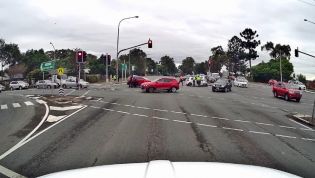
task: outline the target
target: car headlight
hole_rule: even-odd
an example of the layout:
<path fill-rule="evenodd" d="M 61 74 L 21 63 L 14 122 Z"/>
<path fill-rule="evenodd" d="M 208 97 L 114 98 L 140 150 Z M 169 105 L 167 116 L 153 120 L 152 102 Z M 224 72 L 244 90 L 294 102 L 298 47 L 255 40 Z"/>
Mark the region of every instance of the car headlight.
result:
<path fill-rule="evenodd" d="M 294 90 L 289 90 L 289 92 L 288 90 L 289 94 L 294 94 Z"/>

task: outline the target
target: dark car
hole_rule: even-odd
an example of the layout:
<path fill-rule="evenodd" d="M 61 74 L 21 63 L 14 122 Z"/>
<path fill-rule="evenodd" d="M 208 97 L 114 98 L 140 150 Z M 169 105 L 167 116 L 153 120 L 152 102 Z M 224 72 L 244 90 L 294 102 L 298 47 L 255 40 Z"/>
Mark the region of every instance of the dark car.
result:
<path fill-rule="evenodd" d="M 231 88 L 232 88 L 232 84 L 230 80 L 226 79 L 220 79 L 216 81 L 212 86 L 212 91 L 214 92 L 218 91 L 222 91 L 227 92 L 232 91 Z"/>
<path fill-rule="evenodd" d="M 130 87 L 139 87 L 142 83 L 146 82 L 150 82 L 150 80 L 144 77 L 135 75 L 133 76 L 128 78 L 127 85 Z"/>

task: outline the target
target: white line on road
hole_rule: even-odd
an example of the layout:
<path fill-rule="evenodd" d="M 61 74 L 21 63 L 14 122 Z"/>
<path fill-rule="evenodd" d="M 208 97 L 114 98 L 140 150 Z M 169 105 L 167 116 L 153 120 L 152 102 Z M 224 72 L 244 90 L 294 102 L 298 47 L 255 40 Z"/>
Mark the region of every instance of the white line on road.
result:
<path fill-rule="evenodd" d="M 307 138 L 301 138 L 301 139 L 309 141 L 315 141 L 315 139 Z"/>
<path fill-rule="evenodd" d="M 295 138 L 297 137 L 284 135 L 276 134 L 275 136 L 279 137 L 290 138 Z"/>
<path fill-rule="evenodd" d="M 243 131 L 245 130 L 235 128 L 223 127 L 221 128 L 223 129 L 230 130 L 239 131 Z"/>
<path fill-rule="evenodd" d="M 13 178 L 26 178 L 26 177 L 19 174 L 0 165 L 0 173 L 8 177 Z"/>
<path fill-rule="evenodd" d="M 218 117 L 217 119 L 224 120 L 230 120 L 230 119 Z"/>
<path fill-rule="evenodd" d="M 270 133 L 264 132 L 253 131 L 249 131 L 249 133 L 261 134 L 266 135 L 270 135 Z"/>
<path fill-rule="evenodd" d="M 178 114 L 187 114 L 183 112 L 171 111 L 170 112 Z"/>
<path fill-rule="evenodd" d="M 38 125 L 27 135 L 19 142 L 15 145 L 0 156 L 0 160 L 1 160 L 14 151 L 20 147 L 26 142 L 28 138 L 30 138 L 32 134 L 36 132 L 37 129 L 38 131 L 38 129 L 44 122 L 47 118 L 49 113 L 49 108 L 47 104 L 46 103 L 42 103 L 45 105 L 45 109 L 46 109 L 44 117 L 42 119 Z"/>
<path fill-rule="evenodd" d="M 298 122 L 293 120 L 294 119 L 288 119 L 291 121 L 305 128 L 312 130 L 312 129 Z"/>
<path fill-rule="evenodd" d="M 192 122 L 185 121 L 177 120 L 173 120 L 171 121 L 183 123 L 191 124 Z"/>
<path fill-rule="evenodd" d="M 273 126 L 275 125 L 272 124 L 264 123 L 258 122 L 254 122 L 259 125 Z"/>
<path fill-rule="evenodd" d="M 209 116 L 195 114 L 190 114 L 193 116 L 203 117 L 207 117 Z"/>
<path fill-rule="evenodd" d="M 50 106 L 50 110 L 60 111 L 64 111 L 78 109 L 82 107 L 82 105 L 78 105 L 76 106 L 72 106 L 62 107 Z"/>
<path fill-rule="evenodd" d="M 152 110 L 164 112 L 168 112 L 168 110 L 158 109 L 154 109 Z"/>
<path fill-rule="evenodd" d="M 103 99 L 101 98 L 100 98 L 95 101 L 101 101 Z"/>
<path fill-rule="evenodd" d="M 279 125 L 279 127 L 291 129 L 296 129 L 296 127 L 287 126 Z"/>
<path fill-rule="evenodd" d="M 235 120 L 233 121 L 239 122 L 250 123 L 250 121 L 244 120 Z"/>
<path fill-rule="evenodd" d="M 133 114 L 131 115 L 143 117 L 149 117 L 147 115 L 137 114 Z"/>
<path fill-rule="evenodd" d="M 12 104 L 14 108 L 17 108 L 22 106 L 18 103 L 14 103 Z"/>
<path fill-rule="evenodd" d="M 162 120 L 168 120 L 170 119 L 164 118 L 154 116 L 151 118 Z"/>
<path fill-rule="evenodd" d="M 104 110 L 110 111 L 114 111 L 116 110 L 105 108 L 101 108 Z"/>
<path fill-rule="evenodd" d="M 1 105 L 1 110 L 4 109 L 8 109 L 8 107 L 5 103 L 5 105 Z"/>
<path fill-rule="evenodd" d="M 315 130 L 311 129 L 300 128 L 301 130 L 308 131 L 315 131 Z"/>
<path fill-rule="evenodd" d="M 139 106 L 137 107 L 136 108 L 149 110 L 150 109 L 152 108 L 145 107 L 141 107 Z"/>
<path fill-rule="evenodd" d="M 29 101 L 25 101 L 27 102 L 23 102 L 28 106 L 35 105 L 31 102 Z"/>
<path fill-rule="evenodd" d="M 203 124 L 199 123 L 195 123 L 198 125 L 203 126 L 216 128 L 218 126 L 213 125 Z"/>
<path fill-rule="evenodd" d="M 116 103 L 111 103 L 110 104 L 116 105 L 120 105 L 122 104 Z"/>
<path fill-rule="evenodd" d="M 88 106 L 92 108 L 100 109 L 102 107 L 92 106 Z"/>
<path fill-rule="evenodd" d="M 90 91 L 89 89 L 88 92 L 87 90 L 84 94 L 80 95 L 83 97 L 87 95 Z"/>
<path fill-rule="evenodd" d="M 73 93 L 74 92 L 76 91 L 73 89 L 68 93 L 64 95 L 67 96 Z"/>
<path fill-rule="evenodd" d="M 116 112 L 124 114 L 131 114 L 129 112 L 119 111 L 120 110 L 116 111 Z"/>

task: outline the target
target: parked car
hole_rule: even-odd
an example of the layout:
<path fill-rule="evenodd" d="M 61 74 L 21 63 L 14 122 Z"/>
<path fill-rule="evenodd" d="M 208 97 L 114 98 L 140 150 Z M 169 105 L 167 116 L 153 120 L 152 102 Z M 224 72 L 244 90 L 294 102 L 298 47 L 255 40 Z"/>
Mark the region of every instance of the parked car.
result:
<path fill-rule="evenodd" d="M 242 77 L 241 79 L 241 77 L 237 77 L 234 81 L 234 86 L 240 87 L 244 87 L 247 88 L 248 86 L 248 80 Z"/>
<path fill-rule="evenodd" d="M 150 80 L 146 78 L 141 76 L 133 75 L 133 77 L 128 78 L 127 85 L 129 85 L 131 87 L 137 87 L 141 86 L 142 83 L 146 82 L 150 82 Z"/>
<path fill-rule="evenodd" d="M 29 84 L 23 81 L 12 81 L 11 83 L 10 81 L 9 87 L 11 90 L 18 89 L 22 90 L 23 89 L 27 89 L 29 86 Z"/>
<path fill-rule="evenodd" d="M 58 88 L 59 85 L 56 83 L 49 80 L 41 80 L 37 81 L 35 85 L 37 89 L 38 88 L 45 88 L 49 89 L 54 88 Z"/>
<path fill-rule="evenodd" d="M 200 86 L 208 86 L 208 83 L 205 75 L 200 75 L 201 79 L 201 83 Z M 188 86 L 193 86 L 193 83 L 194 77 L 190 76 L 192 77 L 190 77 L 185 81 L 185 85 Z M 197 87 L 197 83 L 195 80 L 195 84 Z"/>
<path fill-rule="evenodd" d="M 270 85 L 275 85 L 273 84 L 277 83 L 277 80 L 271 79 L 268 81 L 269 86 Z"/>
<path fill-rule="evenodd" d="M 5 90 L 5 87 L 4 86 L 0 84 L 0 93 Z"/>
<path fill-rule="evenodd" d="M 83 88 L 87 88 L 89 84 L 89 83 L 81 79 L 79 80 L 78 85 L 76 81 L 77 80 L 71 79 L 65 79 L 67 80 L 63 80 L 62 83 L 62 88 L 76 88 L 78 87 Z"/>
<path fill-rule="evenodd" d="M 289 81 L 288 83 L 292 84 L 297 85 L 299 90 L 306 90 L 306 87 L 302 82 L 298 81 Z"/>
<path fill-rule="evenodd" d="M 165 77 L 161 78 L 151 82 L 146 82 L 141 84 L 141 87 L 142 91 L 149 92 L 151 93 L 157 91 L 161 91 L 165 90 L 171 92 L 176 92 L 179 88 L 179 82 L 174 78 L 168 77 Z"/>
<path fill-rule="evenodd" d="M 274 95 L 274 97 L 282 97 L 286 100 L 288 101 L 293 99 L 297 101 L 299 103 L 302 96 L 302 92 L 303 91 L 299 90 L 298 86 L 293 84 L 280 82 L 278 82 L 273 86 L 272 91 Z"/>
<path fill-rule="evenodd" d="M 228 92 L 233 90 L 231 89 L 232 87 L 231 81 L 227 79 L 222 79 L 222 78 L 218 80 L 212 85 L 212 91 L 214 92 L 219 91 L 221 91 Z"/>

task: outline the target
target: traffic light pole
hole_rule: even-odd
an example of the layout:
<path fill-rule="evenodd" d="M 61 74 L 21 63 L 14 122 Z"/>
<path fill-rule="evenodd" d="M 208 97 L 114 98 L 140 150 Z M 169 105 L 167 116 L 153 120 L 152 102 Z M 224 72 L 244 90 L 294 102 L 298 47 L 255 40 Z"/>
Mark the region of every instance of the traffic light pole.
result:
<path fill-rule="evenodd" d="M 108 56 L 107 52 L 105 57 L 106 61 L 105 59 L 106 65 L 106 80 L 105 80 L 107 84 L 108 80 L 108 62 L 109 58 L 108 60 Z"/>
<path fill-rule="evenodd" d="M 315 56 L 301 51 L 297 50 L 298 52 L 306 55 L 311 57 L 315 58 Z"/>

